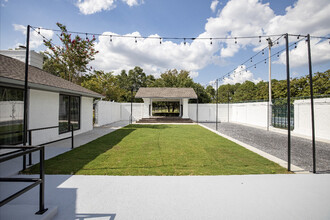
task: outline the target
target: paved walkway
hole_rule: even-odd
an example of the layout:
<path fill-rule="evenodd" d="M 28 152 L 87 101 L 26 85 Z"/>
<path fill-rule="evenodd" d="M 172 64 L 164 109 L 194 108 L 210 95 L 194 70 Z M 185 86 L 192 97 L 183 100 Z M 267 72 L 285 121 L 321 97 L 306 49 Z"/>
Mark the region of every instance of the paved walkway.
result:
<path fill-rule="evenodd" d="M 218 130 L 219 132 L 238 140 L 281 159 L 287 161 L 288 157 L 287 136 L 288 135 L 279 133 L 251 127 L 233 123 L 218 123 Z M 307 139 L 291 136 L 291 163 L 308 171 L 312 171 L 312 141 Z M 330 144 L 322 142 L 316 142 L 316 167 L 317 171 L 323 173 L 323 172 L 328 173 L 330 172 Z M 214 130 L 216 127 L 215 123 L 201 123 L 204 125 Z"/>
<path fill-rule="evenodd" d="M 95 127 L 93 130 L 74 136 L 74 147 L 78 147 L 109 133 L 127 125 L 128 125 L 129 121 L 119 121 L 117 122 L 99 127 Z M 71 139 L 65 139 L 67 140 L 60 141 L 52 144 L 46 145 L 45 150 L 45 159 L 48 159 L 63 153 L 71 150 Z M 0 169 L 0 176 L 9 176 L 13 175 L 18 174 L 18 172 L 22 170 L 23 163 L 22 161 L 22 157 L 20 157 L 1 164 Z M 32 159 L 33 164 L 39 163 L 39 150 L 33 154 Z M 27 159 L 28 161 L 28 156 Z"/>
<path fill-rule="evenodd" d="M 46 175 L 46 190 L 45 195 L 46 207 L 58 206 L 58 212 L 54 220 L 89 219 L 126 220 L 130 219 L 145 220 L 153 219 L 162 220 L 195 220 L 206 219 L 210 220 L 227 219 L 254 219 L 271 220 L 312 219 L 321 220 L 330 219 L 330 174 L 313 175 L 309 174 L 301 175 L 250 175 L 228 176 L 114 176 Z M 38 205 L 38 187 L 7 204 L 9 205 L 32 204 Z M 12 191 L 16 190 L 21 183 L 16 183 L 7 186 L 5 191 L 1 190 L 0 197 L 5 196 Z M 0 219 L 12 219 L 5 216 L 5 206 L 0 209 Z M 28 219 L 27 216 L 20 219 Z M 0 185 L 2 190 L 4 185 Z"/>

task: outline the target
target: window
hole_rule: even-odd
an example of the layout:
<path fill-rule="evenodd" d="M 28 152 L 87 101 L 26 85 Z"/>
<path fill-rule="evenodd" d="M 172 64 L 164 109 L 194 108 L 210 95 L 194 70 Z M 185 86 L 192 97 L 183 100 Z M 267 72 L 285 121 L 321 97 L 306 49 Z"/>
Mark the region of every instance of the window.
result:
<path fill-rule="evenodd" d="M 4 87 L 0 86 L 0 140 L 0 144 L 17 144 L 22 143 L 23 131 L 23 123 L 24 107 L 24 103 L 23 98 L 24 90 L 21 89 Z"/>
<path fill-rule="evenodd" d="M 59 134 L 67 132 L 71 131 L 70 130 L 70 125 L 73 125 L 73 129 L 76 130 L 80 129 L 80 97 L 65 95 L 60 94 L 59 107 Z"/>

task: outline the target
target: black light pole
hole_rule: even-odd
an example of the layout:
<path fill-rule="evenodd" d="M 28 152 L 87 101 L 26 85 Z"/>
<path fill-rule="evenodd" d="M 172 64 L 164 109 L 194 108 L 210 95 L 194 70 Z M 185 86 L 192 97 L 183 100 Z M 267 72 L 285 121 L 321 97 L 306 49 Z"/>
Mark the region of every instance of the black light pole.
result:
<path fill-rule="evenodd" d="M 216 79 L 216 130 L 218 130 L 218 79 Z"/>
<path fill-rule="evenodd" d="M 29 48 L 30 30 L 30 25 L 28 25 L 27 28 L 27 33 L 26 48 L 25 67 L 25 77 L 24 96 L 24 107 L 23 126 L 23 146 L 26 146 L 27 140 L 27 127 L 28 119 L 27 121 L 28 113 L 28 75 L 29 57 Z M 23 170 L 27 169 L 26 168 L 26 155 L 24 155 L 23 158 Z"/>
<path fill-rule="evenodd" d="M 196 120 L 198 124 L 198 105 L 199 101 L 198 100 L 199 96 L 198 91 L 198 86 L 197 89 L 197 100 L 196 113 Z"/>
<path fill-rule="evenodd" d="M 309 71 L 310 85 L 311 103 L 311 111 L 312 129 L 312 141 L 313 159 L 313 173 L 316 173 L 316 157 L 315 140 L 315 134 L 314 117 L 314 109 L 313 92 L 313 85 L 312 68 L 311 54 L 310 41 L 310 34 L 307 35 L 308 51 Z"/>
<path fill-rule="evenodd" d="M 29 57 L 29 48 L 30 30 L 30 25 L 28 25 L 27 28 L 27 33 L 26 48 L 25 67 L 25 78 L 24 97 L 24 110 L 23 129 L 23 133 L 24 131 L 23 138 L 23 144 L 26 145 L 27 141 L 27 126 L 28 108 L 28 75 Z"/>
<path fill-rule="evenodd" d="M 133 109 L 133 86 L 131 89 L 131 111 L 130 124 L 132 124 L 132 120 L 133 114 L 132 115 L 133 111 L 132 113 Z"/>
<path fill-rule="evenodd" d="M 287 81 L 287 107 L 288 129 L 288 171 L 292 170 L 291 169 L 291 119 L 290 115 L 291 111 L 290 106 L 290 78 L 289 59 L 289 42 L 288 35 L 286 32 L 285 36 L 286 42 L 286 63 Z"/>

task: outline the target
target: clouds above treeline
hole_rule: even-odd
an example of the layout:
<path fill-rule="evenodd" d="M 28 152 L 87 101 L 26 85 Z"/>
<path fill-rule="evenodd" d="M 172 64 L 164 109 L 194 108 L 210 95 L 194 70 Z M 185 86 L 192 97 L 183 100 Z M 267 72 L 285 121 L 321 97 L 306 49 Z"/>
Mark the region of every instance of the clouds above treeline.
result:
<path fill-rule="evenodd" d="M 85 15 L 93 14 L 98 12 L 111 10 L 115 8 L 116 8 L 116 4 L 117 0 L 78 0 L 76 4 L 76 5 L 79 9 L 80 12 Z M 125 3 L 130 7 L 139 5 L 143 3 L 143 0 L 120 0 Z"/>
<path fill-rule="evenodd" d="M 118 71 L 124 67 L 131 68 L 137 65 L 142 67 L 148 73 L 155 74 L 170 68 L 184 69 L 195 72 L 212 63 L 216 64 L 221 63 L 221 59 L 232 57 L 248 46 L 255 47 L 257 51 L 260 47 L 259 39 L 239 39 L 236 44 L 234 40 L 223 40 L 213 41 L 211 45 L 209 40 L 196 40 L 188 42 L 184 45 L 183 42 L 176 43 L 171 41 L 164 41 L 161 45 L 157 39 L 139 39 L 138 43 L 135 43 L 134 39 L 114 39 L 111 44 L 108 39 L 100 37 L 96 47 L 100 51 L 93 65 L 102 69 Z M 314 1 L 304 0 L 299 0 L 294 6 L 286 8 L 286 15 L 276 15 L 269 5 L 269 3 L 263 3 L 257 0 L 230 0 L 224 7 L 216 17 L 210 17 L 205 24 L 205 32 L 200 34 L 198 37 L 204 37 L 208 38 L 217 36 L 220 37 L 253 36 L 290 33 L 293 34 L 304 34 L 309 33 L 313 35 L 325 35 L 330 34 L 329 18 L 330 4 L 329 0 L 318 0 Z M 330 61 L 330 47 L 325 47 L 326 42 L 321 42 L 318 38 L 311 41 L 313 49 L 313 63 Z M 305 42 L 297 43 L 297 48 L 292 49 L 290 52 L 299 59 L 292 59 L 290 65 L 293 67 L 303 65 L 306 63 L 307 52 Z M 279 59 L 275 62 L 279 64 L 285 64 L 284 54 L 281 54 Z M 216 1 L 213 1 L 211 5 L 212 10 L 216 8 Z M 137 36 L 142 36 L 137 32 L 128 34 L 128 35 Z M 261 46 L 267 46 L 267 44 L 264 38 Z M 241 78 L 248 77 L 249 79 L 252 77 L 246 73 Z M 110 32 L 106 32 L 103 34 L 110 34 Z M 279 46 L 283 45 L 284 41 Z"/>
<path fill-rule="evenodd" d="M 263 37 L 261 44 L 258 38 L 246 39 L 230 40 L 212 40 L 212 44 L 207 40 L 190 40 L 186 42 L 163 40 L 161 45 L 158 34 L 150 35 L 159 39 L 139 39 L 136 44 L 134 38 L 113 38 L 111 43 L 109 37 L 99 36 L 95 46 L 99 52 L 92 64 L 93 68 L 118 72 L 123 69 L 130 69 L 140 65 L 147 73 L 156 75 L 168 69 L 174 68 L 187 70 L 192 72 L 191 77 L 198 77 L 198 71 L 210 64 L 220 65 L 225 60 L 236 55 L 241 51 L 251 47 L 256 51 L 268 44 Z M 230 0 L 215 16 L 207 19 L 204 32 L 197 37 L 211 38 L 218 37 L 252 36 L 282 34 L 286 33 L 295 34 L 309 34 L 317 36 L 330 35 L 330 0 L 299 0 L 293 5 L 287 8 L 284 15 L 276 15 L 270 5 L 259 0 Z M 118 0 L 79 0 L 76 4 L 82 14 L 91 14 L 115 8 Z M 330 62 L 330 47 L 328 42 L 313 38 L 312 42 L 313 64 Z M 296 67 L 307 64 L 307 52 L 306 45 L 303 40 L 297 44 L 297 48 L 292 48 L 289 54 L 296 58 L 290 60 L 290 67 Z M 244 79 L 255 80 L 252 72 L 248 71 L 238 77 L 228 77 L 227 81 L 232 83 L 239 82 Z M 131 7 L 141 5 L 143 0 L 120 0 Z M 272 61 L 277 64 L 285 64 L 285 53 Z M 219 4 L 219 0 L 213 0 L 210 5 L 211 12 L 215 12 Z M 42 41 L 34 35 L 32 48 L 40 46 Z M 142 36 L 138 31 L 126 34 L 130 36 Z M 14 29 L 24 32 L 23 27 L 16 25 Z M 117 35 L 109 30 L 103 35 Z M 283 46 L 284 40 L 279 45 L 275 45 L 274 52 L 277 47 Z M 54 34 L 49 32 L 47 36 L 51 38 Z"/>

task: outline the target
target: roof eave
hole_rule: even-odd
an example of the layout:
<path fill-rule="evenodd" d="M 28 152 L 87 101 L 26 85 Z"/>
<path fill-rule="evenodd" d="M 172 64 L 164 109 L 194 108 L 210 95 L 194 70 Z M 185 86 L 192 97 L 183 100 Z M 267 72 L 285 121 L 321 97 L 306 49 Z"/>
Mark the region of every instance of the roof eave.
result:
<path fill-rule="evenodd" d="M 98 98 L 104 98 L 106 97 L 98 94 L 94 94 L 83 92 L 77 91 L 61 88 L 45 85 L 29 82 L 28 84 L 29 88 L 35 89 L 48 91 L 55 92 L 64 93 L 68 93 L 76 95 L 79 95 L 87 97 Z M 5 83 L 10 84 L 21 86 L 23 87 L 24 85 L 24 81 L 0 76 L 1 82 Z"/>

